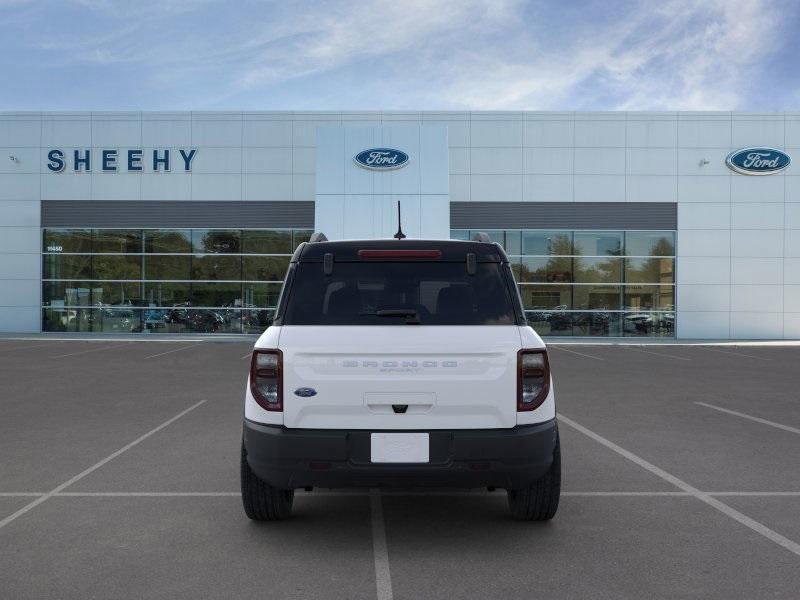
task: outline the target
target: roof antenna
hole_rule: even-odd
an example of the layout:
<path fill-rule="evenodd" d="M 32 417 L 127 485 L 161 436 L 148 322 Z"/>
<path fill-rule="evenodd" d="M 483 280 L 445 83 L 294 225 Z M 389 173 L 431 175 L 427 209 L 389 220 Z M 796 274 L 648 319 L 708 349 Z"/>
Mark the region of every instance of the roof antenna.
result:
<path fill-rule="evenodd" d="M 398 229 L 397 233 L 393 237 L 396 239 L 401 240 L 406 238 L 407 236 L 403 233 L 402 229 L 401 218 L 401 212 L 400 201 L 397 202 L 398 222 Z"/>

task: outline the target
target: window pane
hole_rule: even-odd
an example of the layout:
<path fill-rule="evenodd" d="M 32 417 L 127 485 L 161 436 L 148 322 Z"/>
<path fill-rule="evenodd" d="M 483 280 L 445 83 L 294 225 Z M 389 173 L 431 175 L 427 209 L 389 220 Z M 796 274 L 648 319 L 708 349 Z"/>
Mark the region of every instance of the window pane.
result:
<path fill-rule="evenodd" d="M 561 310 L 570 310 L 572 303 L 572 286 L 552 285 L 537 285 L 525 284 L 519 286 L 524 308 L 528 310 L 556 309 Z"/>
<path fill-rule="evenodd" d="M 620 256 L 622 253 L 622 240 L 623 236 L 622 232 L 575 232 L 574 241 L 575 254 L 585 256 Z"/>
<path fill-rule="evenodd" d="M 575 309 L 594 310 L 621 310 L 621 286 L 607 285 L 580 285 L 573 287 L 573 304 Z"/>
<path fill-rule="evenodd" d="M 292 231 L 266 230 L 246 230 L 242 232 L 243 240 L 243 252 L 250 254 L 291 254 L 294 249 L 292 245 Z"/>
<path fill-rule="evenodd" d="M 60 281 L 56 282 L 43 282 L 42 297 L 43 305 L 55 308 L 60 308 L 66 306 L 91 306 L 93 302 L 92 297 L 93 287 L 102 286 L 102 283 L 98 283 L 74 281 Z"/>
<path fill-rule="evenodd" d="M 522 269 L 521 260 L 518 258 L 509 258 L 509 265 L 514 276 L 514 280 L 518 283 L 522 281 Z"/>
<path fill-rule="evenodd" d="M 109 230 L 99 229 L 94 231 L 93 244 L 93 252 L 98 253 L 138 253 L 142 252 L 142 234 L 141 230 Z"/>
<path fill-rule="evenodd" d="M 290 261 L 290 257 L 250 257 L 246 256 L 243 260 L 244 270 L 244 280 L 251 281 L 282 281 L 285 277 Z"/>
<path fill-rule="evenodd" d="M 642 285 L 624 286 L 624 308 L 627 310 L 664 310 L 669 311 L 674 310 L 674 286 Z"/>
<path fill-rule="evenodd" d="M 541 282 L 545 283 L 560 282 L 572 282 L 572 258 L 564 257 L 542 258 L 535 258 L 523 257 L 519 269 L 518 281 L 523 282 Z"/>
<path fill-rule="evenodd" d="M 482 232 L 487 234 L 492 242 L 496 242 L 500 244 L 505 249 L 505 238 L 503 230 L 482 230 Z M 478 230 L 470 232 L 474 235 Z"/>
<path fill-rule="evenodd" d="M 144 258 L 145 279 L 152 280 L 187 280 L 191 279 L 191 266 L 192 256 L 170 255 L 146 255 Z"/>
<path fill-rule="evenodd" d="M 87 255 L 43 255 L 43 277 L 46 279 L 92 279 L 91 270 L 92 257 Z"/>
<path fill-rule="evenodd" d="M 177 229 L 165 229 L 161 230 L 144 230 L 144 251 L 147 253 L 188 253 L 192 252 L 191 233 L 188 229 L 183 230 Z"/>
<path fill-rule="evenodd" d="M 308 241 L 313 233 L 313 230 L 293 230 L 293 239 L 292 252 L 302 243 Z"/>
<path fill-rule="evenodd" d="M 144 300 L 147 305 L 158 307 L 166 307 L 191 303 L 191 283 L 164 283 L 156 282 L 145 284 Z"/>
<path fill-rule="evenodd" d="M 244 306 L 251 307 L 273 307 L 277 306 L 277 302 L 281 290 L 282 284 L 278 283 L 274 283 L 256 284 L 248 283 L 244 285 Z"/>
<path fill-rule="evenodd" d="M 530 326 L 540 335 L 553 336 L 572 336 L 572 313 L 561 311 L 526 311 L 526 317 Z"/>
<path fill-rule="evenodd" d="M 142 311 L 138 309 L 103 308 L 94 311 L 92 331 L 96 332 L 117 333 L 138 333 L 142 331 Z"/>
<path fill-rule="evenodd" d="M 192 241 L 194 252 L 213 253 L 239 253 L 241 250 L 241 232 L 238 230 L 228 230 L 201 229 L 192 231 Z"/>
<path fill-rule="evenodd" d="M 589 312 L 585 313 L 573 313 L 573 336 L 604 337 L 617 337 L 621 335 L 620 330 L 620 313 L 606 312 Z"/>
<path fill-rule="evenodd" d="M 519 255 L 522 253 L 521 246 L 521 232 L 519 231 L 510 230 L 505 232 L 505 250 L 508 255 Z"/>
<path fill-rule="evenodd" d="M 242 287 L 240 283 L 191 283 L 191 302 L 192 306 L 211 307 L 242 306 Z"/>
<path fill-rule="evenodd" d="M 469 230 L 451 230 L 450 234 L 450 238 L 454 240 L 460 240 L 465 241 L 469 239 Z"/>
<path fill-rule="evenodd" d="M 670 258 L 636 258 L 634 259 L 625 259 L 625 281 L 629 283 L 657 283 L 670 284 L 674 282 L 674 259 Z"/>
<path fill-rule="evenodd" d="M 522 253 L 528 255 L 569 255 L 573 254 L 572 247 L 572 233 L 563 231 L 522 231 Z"/>
<path fill-rule="evenodd" d="M 675 314 L 670 312 L 632 312 L 623 314 L 623 335 L 626 337 L 674 337 L 674 328 Z"/>
<path fill-rule="evenodd" d="M 274 310 L 244 310 L 242 314 L 242 325 L 244 333 L 260 333 L 262 332 L 271 325 L 274 317 Z"/>
<path fill-rule="evenodd" d="M 92 305 L 96 306 L 107 305 L 119 305 L 138 306 L 142 304 L 142 287 L 141 283 L 135 282 L 90 282 Z"/>
<path fill-rule="evenodd" d="M 165 320 L 168 313 L 167 309 L 148 308 L 142 310 L 142 326 L 143 330 L 150 331 L 156 333 L 166 333 L 166 322 Z"/>
<path fill-rule="evenodd" d="M 195 332 L 210 333 L 241 333 L 241 311 L 237 309 L 208 309 L 177 308 L 168 310 L 163 319 L 165 324 L 164 328 L 166 333 L 191 333 Z"/>
<path fill-rule="evenodd" d="M 195 255 L 192 260 L 192 279 L 197 280 L 241 280 L 242 270 L 242 258 L 238 256 L 210 255 L 201 256 Z"/>
<path fill-rule="evenodd" d="M 141 266 L 142 260 L 142 255 L 95 255 L 93 258 L 93 279 L 102 279 L 138 280 L 142 279 L 142 270 Z"/>
<path fill-rule="evenodd" d="M 45 229 L 43 236 L 43 252 L 50 252 L 81 253 L 88 253 L 92 251 L 91 236 L 91 230 L 87 229 Z"/>
<path fill-rule="evenodd" d="M 93 314 L 93 309 L 77 309 L 47 308 L 43 310 L 43 320 L 42 325 L 43 331 L 82 332 L 92 332 Z"/>
<path fill-rule="evenodd" d="M 675 252 L 675 247 L 674 232 L 663 232 L 654 231 L 650 232 L 626 232 L 625 239 L 625 254 L 629 256 L 674 256 Z"/>
<path fill-rule="evenodd" d="M 622 259 L 614 258 L 575 258 L 574 262 L 575 276 L 575 282 L 582 283 L 621 283 Z"/>

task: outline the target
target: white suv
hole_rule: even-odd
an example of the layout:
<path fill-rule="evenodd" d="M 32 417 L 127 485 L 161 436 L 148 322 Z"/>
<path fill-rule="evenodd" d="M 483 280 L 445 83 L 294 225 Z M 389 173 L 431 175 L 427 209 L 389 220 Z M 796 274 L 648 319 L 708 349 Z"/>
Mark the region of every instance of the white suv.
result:
<path fill-rule="evenodd" d="M 293 254 L 274 321 L 255 344 L 246 392 L 241 467 L 242 498 L 247 517 L 258 520 L 279 520 L 290 515 L 295 488 L 422 486 L 506 488 L 512 516 L 526 520 L 552 519 L 558 507 L 561 480 L 560 453 L 553 387 L 545 344 L 526 323 L 514 277 L 503 249 L 497 244 L 479 241 L 370 240 L 304 243 Z"/>

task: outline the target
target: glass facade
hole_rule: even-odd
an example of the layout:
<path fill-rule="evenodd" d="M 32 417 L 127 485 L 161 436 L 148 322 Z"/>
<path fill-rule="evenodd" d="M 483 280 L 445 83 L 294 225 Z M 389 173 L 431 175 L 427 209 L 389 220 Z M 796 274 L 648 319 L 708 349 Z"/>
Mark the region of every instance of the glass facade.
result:
<path fill-rule="evenodd" d="M 675 337 L 675 231 L 502 230 L 486 232 L 506 250 L 519 285 L 520 293 L 529 323 L 541 336 L 666 337 Z M 469 240 L 474 231 L 452 229 L 451 238 Z"/>
<path fill-rule="evenodd" d="M 311 236 L 311 230 L 299 229 L 241 230 L 217 229 L 43 229 L 42 331 L 94 332 L 221 333 L 260 333 L 270 324 L 291 255 L 296 247 Z"/>
<path fill-rule="evenodd" d="M 81 229 L 43 229 L 42 279 L 43 331 L 85 332 L 232 333 L 260 333 L 270 324 L 292 252 L 313 233 L 302 229 Z M 530 324 L 544 336 L 675 337 L 675 231 L 498 230 L 487 233 L 507 250 Z M 452 230 L 453 239 L 469 239 L 474 231 Z"/>

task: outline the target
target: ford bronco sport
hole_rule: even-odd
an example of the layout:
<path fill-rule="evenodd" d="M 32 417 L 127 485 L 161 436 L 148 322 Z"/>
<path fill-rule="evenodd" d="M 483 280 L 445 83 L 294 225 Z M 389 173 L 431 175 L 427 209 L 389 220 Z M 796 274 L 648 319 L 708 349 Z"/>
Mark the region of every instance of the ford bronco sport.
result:
<path fill-rule="evenodd" d="M 555 418 L 554 392 L 545 344 L 526 322 L 509 261 L 500 245 L 484 241 L 369 240 L 304 242 L 293 254 L 273 323 L 255 343 L 245 398 L 244 429 L 241 457 L 241 490 L 246 516 L 256 520 L 278 520 L 290 515 L 295 488 L 421 486 L 506 488 L 511 515 L 522 520 L 552 519 L 558 507 L 561 477 L 559 435 Z"/>

